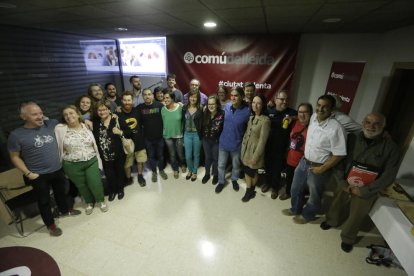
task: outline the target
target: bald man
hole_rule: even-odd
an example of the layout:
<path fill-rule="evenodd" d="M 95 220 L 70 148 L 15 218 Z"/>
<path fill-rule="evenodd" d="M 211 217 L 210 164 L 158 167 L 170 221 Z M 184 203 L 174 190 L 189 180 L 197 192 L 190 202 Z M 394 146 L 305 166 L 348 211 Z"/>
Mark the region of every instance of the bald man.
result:
<path fill-rule="evenodd" d="M 332 227 L 336 227 L 342 224 L 341 239 L 341 249 L 346 252 L 350 252 L 352 250 L 362 223 L 378 196 L 378 192 L 384 189 L 388 186 L 393 183 L 399 168 L 400 152 L 398 146 L 389 138 L 384 136 L 384 130 L 386 123 L 386 119 L 382 114 L 376 113 L 369 113 L 362 122 L 362 132 L 349 134 L 347 146 L 348 154 L 346 158 L 334 169 L 333 174 L 334 179 L 337 183 L 338 189 L 335 194 L 335 198 L 326 215 L 326 221 L 322 222 L 320 226 L 323 230 L 327 230 Z"/>
<path fill-rule="evenodd" d="M 62 230 L 56 226 L 51 210 L 50 199 L 50 189 L 52 188 L 56 203 L 61 214 L 70 215 L 79 215 L 80 211 L 71 209 L 67 204 L 64 186 L 65 184 L 65 178 L 60 160 L 54 129 L 58 122 L 57 120 L 45 120 L 42 109 L 35 102 L 28 102 L 21 105 L 20 110 L 20 117 L 25 122 L 23 126 L 12 131 L 8 139 L 8 149 L 12 163 L 23 173 L 27 183 L 32 186 L 37 196 L 39 210 L 44 223 L 47 227 L 51 236 L 61 236 Z"/>

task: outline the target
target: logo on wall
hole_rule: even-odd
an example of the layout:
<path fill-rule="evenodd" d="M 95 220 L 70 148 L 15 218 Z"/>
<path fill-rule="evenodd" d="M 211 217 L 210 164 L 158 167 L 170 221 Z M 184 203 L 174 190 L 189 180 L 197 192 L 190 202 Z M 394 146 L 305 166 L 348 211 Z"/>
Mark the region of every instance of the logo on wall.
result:
<path fill-rule="evenodd" d="M 194 57 L 193 53 L 189 52 L 186 52 L 184 55 L 184 61 L 189 64 L 193 63 L 194 59 Z"/>
<path fill-rule="evenodd" d="M 181 73 L 176 82 L 178 87 L 188 87 L 188 83 L 194 78 L 198 79 L 201 84 L 201 90 L 207 95 L 212 95 L 216 93 L 218 83 L 227 87 L 243 86 L 246 81 L 255 82 L 256 92 L 264 94 L 269 100 L 274 92 L 282 89 L 290 90 L 295 64 L 299 36 L 295 34 L 285 34 L 284 35 L 246 36 L 234 35 L 191 36 L 170 36 L 167 51 L 169 72 Z"/>
<path fill-rule="evenodd" d="M 358 86 L 362 75 L 365 64 L 365 62 L 333 62 L 331 67 L 331 71 L 329 75 L 326 89 L 325 94 L 330 95 L 336 95 L 340 97 L 343 102 L 343 104 L 339 110 L 340 111 L 348 114 L 350 110 L 357 91 Z"/>

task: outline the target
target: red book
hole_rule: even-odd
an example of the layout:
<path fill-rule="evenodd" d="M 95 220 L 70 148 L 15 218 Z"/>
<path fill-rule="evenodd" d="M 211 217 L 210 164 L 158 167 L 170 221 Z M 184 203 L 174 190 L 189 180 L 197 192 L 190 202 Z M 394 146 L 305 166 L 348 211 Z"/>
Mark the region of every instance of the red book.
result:
<path fill-rule="evenodd" d="M 358 164 L 354 165 L 353 165 L 347 176 L 347 182 L 352 186 L 356 186 L 360 187 L 370 185 L 375 180 L 378 175 L 378 172 L 371 170 L 366 166 Z"/>

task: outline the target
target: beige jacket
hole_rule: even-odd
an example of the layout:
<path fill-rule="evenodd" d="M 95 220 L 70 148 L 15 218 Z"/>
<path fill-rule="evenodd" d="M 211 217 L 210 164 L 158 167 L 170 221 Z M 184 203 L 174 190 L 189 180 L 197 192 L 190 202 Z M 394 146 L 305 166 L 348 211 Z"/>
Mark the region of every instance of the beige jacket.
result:
<path fill-rule="evenodd" d="M 264 160 L 265 146 L 269 135 L 270 127 L 270 119 L 264 115 L 259 116 L 251 116 L 249 119 L 248 126 L 243 138 L 241 150 L 241 160 L 244 165 L 254 169 L 264 168 Z M 252 163 L 252 159 L 256 161 L 255 163 Z"/>

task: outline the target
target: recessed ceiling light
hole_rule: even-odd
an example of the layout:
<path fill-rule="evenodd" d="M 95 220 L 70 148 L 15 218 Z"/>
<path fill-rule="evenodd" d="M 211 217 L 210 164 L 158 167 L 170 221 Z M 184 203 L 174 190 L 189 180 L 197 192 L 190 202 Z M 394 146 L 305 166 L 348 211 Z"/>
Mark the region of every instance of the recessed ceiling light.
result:
<path fill-rule="evenodd" d="M 334 23 L 342 21 L 342 19 L 340 18 L 329 18 L 322 20 L 322 22 L 327 23 Z"/>
<path fill-rule="evenodd" d="M 0 1 L 0 8 L 16 8 L 17 6 L 13 4 L 7 3 L 1 3 Z"/>
<path fill-rule="evenodd" d="M 215 22 L 209 21 L 204 23 L 204 27 L 209 28 L 213 28 L 217 26 L 217 24 Z"/>
<path fill-rule="evenodd" d="M 117 31 L 123 32 L 128 31 L 128 29 L 123 27 L 118 27 L 114 29 Z"/>

